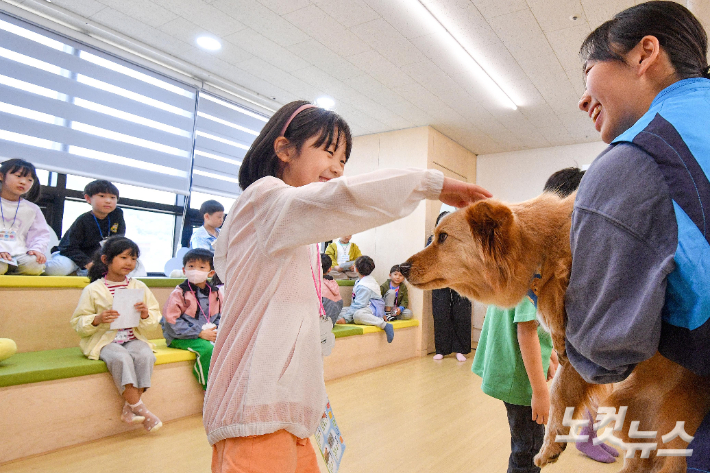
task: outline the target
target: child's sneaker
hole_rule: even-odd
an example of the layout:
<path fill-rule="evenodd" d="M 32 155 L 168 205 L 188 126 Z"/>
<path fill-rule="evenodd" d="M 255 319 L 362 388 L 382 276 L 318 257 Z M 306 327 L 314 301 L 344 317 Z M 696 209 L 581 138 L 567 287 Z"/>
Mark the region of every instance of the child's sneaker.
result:
<path fill-rule="evenodd" d="M 384 320 L 388 322 L 389 322 L 396 319 L 396 315 L 391 311 L 389 312 L 385 312 Z"/>
<path fill-rule="evenodd" d="M 129 424 L 136 424 L 143 423 L 146 417 L 135 415 L 127 401 L 124 404 L 122 411 L 121 418 L 122 421 Z"/>

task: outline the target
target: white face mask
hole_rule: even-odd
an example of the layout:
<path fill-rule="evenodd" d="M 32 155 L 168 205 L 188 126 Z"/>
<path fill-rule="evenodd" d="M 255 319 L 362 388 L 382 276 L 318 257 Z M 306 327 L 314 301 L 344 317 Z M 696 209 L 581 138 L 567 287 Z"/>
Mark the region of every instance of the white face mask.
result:
<path fill-rule="evenodd" d="M 185 274 L 189 282 L 193 284 L 200 284 L 205 282 L 208 278 L 209 272 L 206 272 L 198 270 L 186 270 Z"/>

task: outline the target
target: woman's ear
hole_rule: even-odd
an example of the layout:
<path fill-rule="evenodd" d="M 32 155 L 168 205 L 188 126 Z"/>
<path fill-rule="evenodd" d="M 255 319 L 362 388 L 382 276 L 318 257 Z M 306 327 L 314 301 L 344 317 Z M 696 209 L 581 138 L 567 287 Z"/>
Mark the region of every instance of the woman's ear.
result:
<path fill-rule="evenodd" d="M 290 142 L 286 137 L 280 136 L 274 142 L 274 150 L 277 156 L 282 162 L 286 163 L 290 161 L 293 157 L 293 147 L 289 146 Z"/>
<path fill-rule="evenodd" d="M 631 54 L 631 58 L 630 64 L 637 69 L 637 75 L 642 75 L 647 72 L 650 67 L 658 64 L 661 57 L 661 50 L 659 40 L 654 36 L 648 35 L 643 37 L 637 45 L 629 54 Z"/>

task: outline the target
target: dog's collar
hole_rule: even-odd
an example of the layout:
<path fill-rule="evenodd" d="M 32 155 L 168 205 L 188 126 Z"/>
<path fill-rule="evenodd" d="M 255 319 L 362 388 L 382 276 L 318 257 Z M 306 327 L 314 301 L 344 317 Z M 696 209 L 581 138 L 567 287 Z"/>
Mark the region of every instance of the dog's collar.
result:
<path fill-rule="evenodd" d="M 539 289 L 539 283 L 542 277 L 539 268 L 533 276 L 527 294 L 528 299 L 532 302 L 537 310 L 537 304 Z"/>

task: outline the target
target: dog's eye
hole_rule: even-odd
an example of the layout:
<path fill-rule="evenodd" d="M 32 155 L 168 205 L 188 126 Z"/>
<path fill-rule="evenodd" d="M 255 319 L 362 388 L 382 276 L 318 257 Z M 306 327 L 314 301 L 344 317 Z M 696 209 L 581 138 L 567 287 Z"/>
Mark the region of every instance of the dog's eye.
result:
<path fill-rule="evenodd" d="M 441 244 L 446 240 L 448 236 L 447 234 L 442 232 L 442 233 L 439 234 L 438 239 L 438 243 Z"/>

